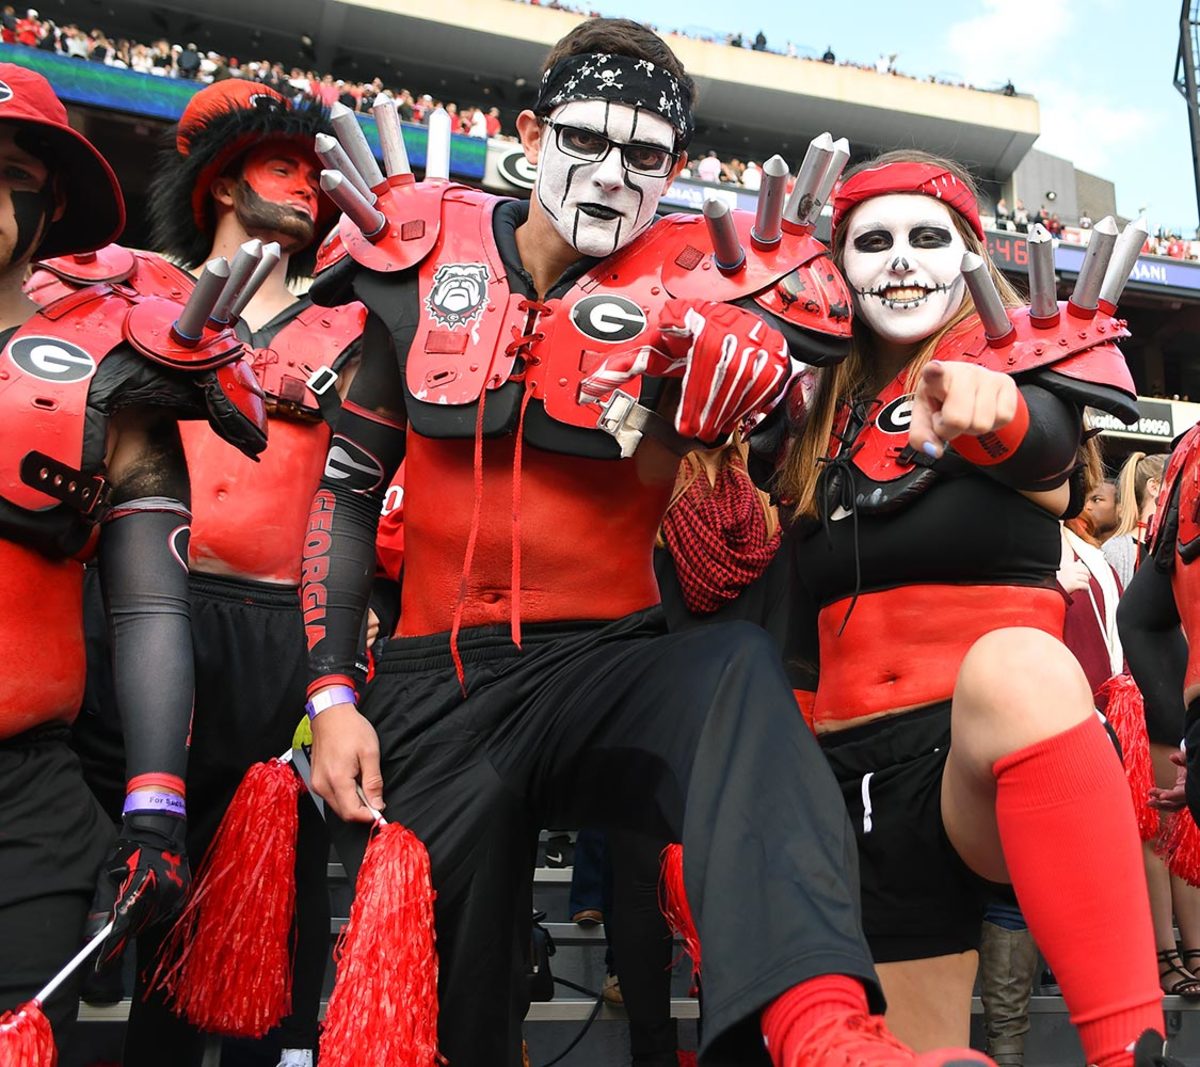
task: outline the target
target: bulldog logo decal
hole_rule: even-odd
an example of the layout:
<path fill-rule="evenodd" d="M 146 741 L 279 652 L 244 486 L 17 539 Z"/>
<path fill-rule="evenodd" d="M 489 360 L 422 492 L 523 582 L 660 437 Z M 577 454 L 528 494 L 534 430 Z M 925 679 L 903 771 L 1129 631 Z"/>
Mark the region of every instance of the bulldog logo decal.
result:
<path fill-rule="evenodd" d="M 463 264 L 444 264 L 439 266 L 434 276 L 432 289 L 425 299 L 426 308 L 437 322 L 451 329 L 469 324 L 480 317 L 487 303 L 488 281 L 488 269 L 484 263 L 467 263 Z"/>

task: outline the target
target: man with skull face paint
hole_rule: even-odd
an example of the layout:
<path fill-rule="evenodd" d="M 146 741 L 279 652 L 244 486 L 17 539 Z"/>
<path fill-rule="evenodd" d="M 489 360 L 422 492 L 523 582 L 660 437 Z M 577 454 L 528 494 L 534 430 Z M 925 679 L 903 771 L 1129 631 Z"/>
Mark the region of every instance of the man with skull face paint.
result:
<path fill-rule="evenodd" d="M 191 477 L 193 517 L 189 561 L 197 688 L 188 781 L 191 804 L 189 852 L 202 857 L 247 767 L 286 750 L 303 711 L 307 664 L 297 590 L 308 506 L 321 474 L 341 389 L 347 385 L 365 314 L 360 304 L 325 310 L 289 291 L 287 279 L 311 274 L 318 240 L 332 218 L 332 205 L 319 191 L 313 137 L 331 131 L 325 110 L 315 105 L 293 106 L 268 87 L 231 79 L 195 93 L 165 145 L 152 180 L 150 198 L 154 245 L 190 269 L 220 254 L 232 262 L 246 241 L 278 242 L 280 259 L 238 317 L 236 330 L 255 351 L 254 370 L 267 399 L 271 444 L 254 463 L 211 436 L 183 427 L 182 440 Z M 287 1067 L 311 1063 L 328 943 L 329 905 L 325 877 L 329 841 L 316 807 L 302 796 L 297 865 L 297 941 L 294 957 L 293 1011 L 272 1038 L 281 1042 Z M 126 1042 L 125 1065 L 159 1063 L 163 1047 L 180 1063 L 200 1063 L 204 1036 L 140 989 L 154 946 L 145 939 Z M 92 631 L 91 683 L 75 741 L 88 766 L 102 778 L 117 743 L 103 727 L 116 722 L 106 673 L 107 634 L 97 625 Z M 154 257 L 109 248 L 100 260 L 133 265 L 126 283 L 140 289 L 181 282 L 175 271 Z M 35 296 L 86 283 L 95 265 L 66 258 L 43 265 L 54 286 L 35 281 Z"/>
<path fill-rule="evenodd" d="M 1079 666 L 1061 641 L 1065 604 L 1053 581 L 1060 558 L 1059 517 L 1080 509 L 1077 463 L 1084 405 L 1103 407 L 1126 421 L 1135 416 L 1132 381 L 1115 344 L 1125 325 L 1101 311 L 1089 316 L 1071 306 L 1032 325 L 1023 310 L 1007 312 L 1018 333 L 990 347 L 959 269 L 966 251 L 986 257 L 973 186 L 958 166 L 920 153 L 898 151 L 847 177 L 834 202 L 834 250 L 856 299 L 855 341 L 850 360 L 824 375 L 812 404 L 800 413 L 774 489 L 790 506 L 792 544 L 804 616 L 789 662 L 812 665 L 798 671 L 797 694 L 837 775 L 859 841 L 865 927 L 889 999 L 891 1024 L 918 1047 L 966 1038 L 985 881 L 1012 882 L 1033 933 L 1061 984 L 1089 1062 L 1110 1067 L 1153 1061 L 1162 1048 L 1161 1001 L 1136 828 L 1125 782 Z M 1011 307 L 1019 302 L 1000 274 L 988 266 Z"/>
<path fill-rule="evenodd" d="M 168 918 L 182 900 L 188 881 L 184 785 L 193 683 L 186 572 L 189 484 L 176 420 L 206 418 L 227 441 L 251 456 L 263 449 L 266 420 L 242 346 L 229 331 L 204 329 L 190 346 L 171 338 L 183 307 L 170 299 L 145 300 L 120 286 L 97 285 L 39 309 L 21 290 L 33 254 L 86 254 L 116 237 L 124 224 L 124 207 L 116 177 L 96 149 L 68 125 L 65 110 L 43 77 L 18 65 L 0 64 L 0 410 L 7 445 L 0 453 L 0 593 L 6 606 L 0 630 L 0 1014 L 33 996 L 78 950 L 86 922 L 95 932 L 117 920 L 97 959 L 111 963 L 130 939 Z M 113 635 L 113 674 L 128 742 L 122 769 L 123 819 L 116 841 L 66 742 L 84 688 L 83 561 L 94 557 L 98 564 L 107 623 Z M 59 1038 L 75 1014 L 79 969 L 44 1006 Z"/>
<path fill-rule="evenodd" d="M 360 369 L 342 411 L 334 443 L 378 462 L 355 479 L 325 479 L 313 502 L 311 575 L 304 582 L 312 675 L 313 784 L 342 818 L 369 825 L 372 806 L 413 831 L 429 848 L 436 899 L 440 1051 L 457 1067 L 520 1064 L 519 925 L 525 924 L 535 835 L 541 825 L 609 826 L 683 842 L 687 890 L 706 956 L 703 1064 L 912 1064 L 917 1057 L 888 1034 L 857 916 L 852 836 L 830 775 L 798 717 L 779 660 L 761 630 L 740 622 L 666 635 L 653 569 L 654 540 L 676 478 L 678 435 L 720 442 L 749 414 L 772 406 L 789 375 L 788 350 L 812 363 L 841 357 L 849 330 L 848 296 L 820 246 L 772 272 L 754 263 L 757 286 L 744 293 L 701 270 L 706 232 L 697 218 L 653 219 L 658 200 L 686 159 L 692 88 L 676 58 L 654 33 L 626 19 L 584 21 L 550 53 L 537 106 L 516 120 L 524 150 L 539 172 L 531 203 L 502 201 L 462 187 L 397 174 L 375 189 L 386 222 L 371 239 L 346 216 L 339 229 L 348 254 L 316 278 L 315 298 L 333 303 L 355 294 L 370 308 Z M 358 711 L 353 658 L 373 562 L 380 496 L 402 457 L 405 464 L 405 570 L 399 633 L 388 642 Z M 619 386 L 651 409 L 674 406 L 674 428 L 652 413 L 635 454 L 599 429 L 596 403 Z M 664 1048 L 633 1047 L 637 1063 L 662 1063 Z M 980 1062 L 977 1054 L 959 1050 L 924 1062 Z M 766 306 L 783 285 L 807 298 Z"/>

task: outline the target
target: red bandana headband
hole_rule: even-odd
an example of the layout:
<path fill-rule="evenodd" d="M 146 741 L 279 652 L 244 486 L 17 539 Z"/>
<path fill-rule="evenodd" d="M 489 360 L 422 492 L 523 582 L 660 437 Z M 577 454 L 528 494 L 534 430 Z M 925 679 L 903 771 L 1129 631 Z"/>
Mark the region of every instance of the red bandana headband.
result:
<path fill-rule="evenodd" d="M 854 207 L 865 201 L 879 196 L 893 194 L 916 194 L 929 196 L 941 200 L 956 211 L 964 218 L 981 241 L 985 240 L 976 200 L 968 187 L 958 180 L 952 172 L 938 164 L 911 162 L 898 162 L 859 171 L 843 182 L 834 199 L 832 226 L 835 232 Z"/>

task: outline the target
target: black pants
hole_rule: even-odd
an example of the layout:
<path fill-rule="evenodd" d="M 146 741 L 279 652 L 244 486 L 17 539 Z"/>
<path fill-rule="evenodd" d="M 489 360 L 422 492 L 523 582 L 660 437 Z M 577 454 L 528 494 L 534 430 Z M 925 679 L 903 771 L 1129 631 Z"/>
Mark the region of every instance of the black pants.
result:
<path fill-rule="evenodd" d="M 379 732 L 388 818 L 410 827 L 430 849 L 436 896 L 441 1051 L 455 1067 L 496 1067 L 520 1063 L 520 998 L 513 995 L 512 930 L 532 876 L 532 839 L 540 826 L 589 826 L 632 831 L 684 843 L 688 896 L 705 949 L 705 1041 L 701 1054 L 704 1064 L 767 1064 L 757 1017 L 762 1007 L 799 981 L 831 972 L 862 978 L 878 1011 L 883 1004 L 861 928 L 854 838 L 835 782 L 797 710 L 775 650 L 760 628 L 737 623 L 666 636 L 658 610 L 607 623 L 526 627 L 523 652 L 511 645 L 507 628 L 479 628 L 459 635 L 470 695 L 464 699 L 453 669 L 446 635 L 389 641 L 361 708 Z"/>
<path fill-rule="evenodd" d="M 616 829 L 607 835 L 612 869 L 612 906 L 606 917 L 606 929 L 613 953 L 630 1032 L 630 1051 L 634 1067 L 675 1067 L 678 1031 L 670 1007 L 672 965 L 675 955 L 673 939 L 659 905 L 660 856 L 668 841 Z"/>
<path fill-rule="evenodd" d="M 0 743 L 0 1015 L 32 997 L 82 946 L 85 921 L 101 864 L 113 840 L 112 826 L 84 783 L 78 760 L 67 745 L 68 729 L 62 724 L 39 727 Z M 74 1021 L 84 969 L 80 968 L 43 1007 L 61 1044 Z"/>
<path fill-rule="evenodd" d="M 281 755 L 288 747 L 305 710 L 306 646 L 295 588 L 194 574 L 189 578 L 196 676 L 195 708 L 187 777 L 188 851 L 194 869 L 199 865 L 246 770 L 251 764 Z M 301 795 L 297 863 L 297 918 L 293 973 L 293 1012 L 270 1037 L 282 1047 L 315 1048 L 321 988 L 330 947 L 326 866 L 329 844 L 325 826 L 310 799 Z M 123 792 L 123 759 L 114 767 L 114 752 L 119 751 L 119 723 L 106 682 L 106 642 L 97 585 L 88 588 L 89 684 L 85 710 L 76 724 L 75 739 L 98 794 L 110 799 Z M 144 935 L 138 943 L 138 984 L 134 992 L 124 1058 L 125 1067 L 158 1067 L 167 1048 L 175 1065 L 200 1065 L 205 1038 L 153 997 L 146 1003 L 141 982 L 157 951 L 158 940 Z"/>

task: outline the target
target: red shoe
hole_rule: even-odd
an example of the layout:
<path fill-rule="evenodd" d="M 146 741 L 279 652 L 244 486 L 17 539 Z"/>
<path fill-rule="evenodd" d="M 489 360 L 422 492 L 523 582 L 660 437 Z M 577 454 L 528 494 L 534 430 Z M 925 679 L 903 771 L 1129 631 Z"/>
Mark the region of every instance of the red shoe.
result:
<path fill-rule="evenodd" d="M 995 1067 L 993 1061 L 981 1053 L 968 1049 L 942 1049 L 918 1055 L 890 1032 L 882 1016 L 847 1013 L 828 1016 L 804 1035 L 787 1067 Z"/>

